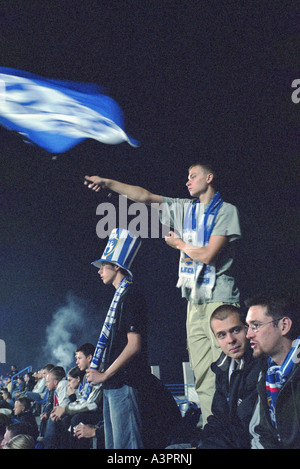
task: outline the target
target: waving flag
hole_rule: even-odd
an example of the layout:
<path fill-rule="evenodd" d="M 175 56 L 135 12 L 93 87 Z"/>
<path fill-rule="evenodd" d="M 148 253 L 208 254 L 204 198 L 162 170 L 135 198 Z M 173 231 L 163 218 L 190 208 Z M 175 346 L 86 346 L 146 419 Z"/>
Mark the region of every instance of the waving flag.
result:
<path fill-rule="evenodd" d="M 111 98 L 101 93 L 98 86 L 93 85 L 46 79 L 23 71 L 0 67 L 0 124 L 6 128 L 20 133 L 25 139 L 38 145 L 51 153 L 63 153 L 85 139 L 89 138 L 94 139 L 106 144 L 118 144 L 126 141 L 133 146 L 138 146 L 138 142 L 125 133 L 123 114 L 119 105 Z"/>

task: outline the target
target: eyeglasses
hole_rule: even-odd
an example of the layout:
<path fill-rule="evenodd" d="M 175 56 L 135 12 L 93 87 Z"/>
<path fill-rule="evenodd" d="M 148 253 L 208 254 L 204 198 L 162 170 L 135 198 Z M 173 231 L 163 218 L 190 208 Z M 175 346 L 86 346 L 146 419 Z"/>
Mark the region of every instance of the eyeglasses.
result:
<path fill-rule="evenodd" d="M 278 321 L 282 319 L 282 317 L 265 323 L 255 323 L 255 322 L 250 325 L 247 325 L 245 326 L 248 333 L 249 328 L 255 333 L 259 331 L 259 329 L 265 325 L 273 323 Z"/>

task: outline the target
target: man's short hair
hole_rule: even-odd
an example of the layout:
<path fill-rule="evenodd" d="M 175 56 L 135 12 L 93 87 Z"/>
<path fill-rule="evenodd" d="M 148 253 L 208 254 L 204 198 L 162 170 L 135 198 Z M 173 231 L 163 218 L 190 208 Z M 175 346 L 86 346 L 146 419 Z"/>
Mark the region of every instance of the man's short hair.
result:
<path fill-rule="evenodd" d="M 193 167 L 198 166 L 202 167 L 207 173 L 211 173 L 213 174 L 213 178 L 212 185 L 214 186 L 216 185 L 218 180 L 218 176 L 215 168 L 211 161 L 202 160 L 199 160 L 189 166 L 189 172 Z"/>
<path fill-rule="evenodd" d="M 55 367 L 54 366 L 53 364 L 48 364 L 44 366 L 43 369 L 44 370 L 48 372 Z"/>
<path fill-rule="evenodd" d="M 31 409 L 31 402 L 28 398 L 24 396 L 25 397 L 19 397 L 14 400 L 20 402 L 21 405 L 24 406 L 25 410 L 27 410 Z"/>
<path fill-rule="evenodd" d="M 50 370 L 49 374 L 52 374 L 55 380 L 60 381 L 64 378 L 65 378 L 66 374 L 65 369 L 63 367 L 59 366 L 56 366 Z"/>
<path fill-rule="evenodd" d="M 93 357 L 95 350 L 95 346 L 93 344 L 89 343 L 86 343 L 77 348 L 76 353 L 78 352 L 82 352 L 85 356 L 85 357 L 89 357 L 87 356 L 92 355 Z"/>
<path fill-rule="evenodd" d="M 210 324 L 214 319 L 220 320 L 222 321 L 226 319 L 232 314 L 237 314 L 241 317 L 241 313 L 239 308 L 231 304 L 223 304 L 215 309 L 211 316 L 210 320 Z M 242 316 L 241 319 L 242 321 Z"/>

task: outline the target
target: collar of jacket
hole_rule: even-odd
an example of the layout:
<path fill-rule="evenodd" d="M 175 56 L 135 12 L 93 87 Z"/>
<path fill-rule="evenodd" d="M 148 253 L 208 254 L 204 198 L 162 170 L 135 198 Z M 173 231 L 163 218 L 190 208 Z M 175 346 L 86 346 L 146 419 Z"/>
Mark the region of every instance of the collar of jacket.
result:
<path fill-rule="evenodd" d="M 218 360 L 212 364 L 212 369 L 215 370 L 219 369 L 220 370 L 224 372 L 228 371 L 229 368 L 232 361 L 232 358 L 227 355 L 223 352 L 222 352 Z M 250 347 L 248 347 L 243 357 L 237 363 L 235 370 L 241 370 L 244 368 L 245 364 L 252 360 L 254 360 L 253 358 L 252 351 Z"/>

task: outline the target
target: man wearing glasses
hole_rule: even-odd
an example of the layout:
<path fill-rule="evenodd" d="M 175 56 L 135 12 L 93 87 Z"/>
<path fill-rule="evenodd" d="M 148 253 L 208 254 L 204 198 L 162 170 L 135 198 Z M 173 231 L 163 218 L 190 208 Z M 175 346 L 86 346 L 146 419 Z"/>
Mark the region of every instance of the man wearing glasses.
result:
<path fill-rule="evenodd" d="M 264 358 L 254 360 L 246 335 L 246 328 L 240 310 L 233 305 L 220 305 L 212 314 L 210 322 L 211 329 L 222 351 L 219 358 L 211 367 L 216 376 L 216 388 L 212 405 L 212 414 L 208 418 L 207 423 L 201 433 L 198 448 L 203 449 L 245 449 L 250 448 L 251 438 L 249 431 L 249 425 L 257 398 L 256 386 Z"/>
<path fill-rule="evenodd" d="M 207 422 L 202 431 L 198 428 L 196 434 L 192 436 L 190 443 L 184 442 L 167 447 L 169 449 L 197 447 L 199 449 L 251 449 L 251 436 L 249 432 L 249 425 L 257 400 L 257 381 L 262 368 L 262 362 L 266 358 L 254 359 L 249 343 L 246 337 L 246 329 L 240 309 L 230 304 L 225 304 L 216 308 L 211 317 L 210 322 L 211 331 L 218 343 L 222 352 L 218 360 L 211 365 L 212 372 L 216 375 L 216 390 L 213 397 L 212 406 L 212 414 L 208 417 Z"/>
<path fill-rule="evenodd" d="M 250 345 L 253 351 L 253 356 L 257 358 L 264 355 L 268 357 L 266 369 L 263 371 L 257 387 L 259 399 L 254 414 L 250 423 L 250 432 L 253 436 L 252 443 L 252 448 L 270 449 L 274 448 L 293 449 L 300 448 L 300 368 L 299 364 L 300 358 L 300 322 L 299 313 L 294 305 L 286 299 L 266 296 L 259 296 L 247 302 L 248 310 L 246 321 L 248 328 L 247 337 L 250 341 Z"/>

